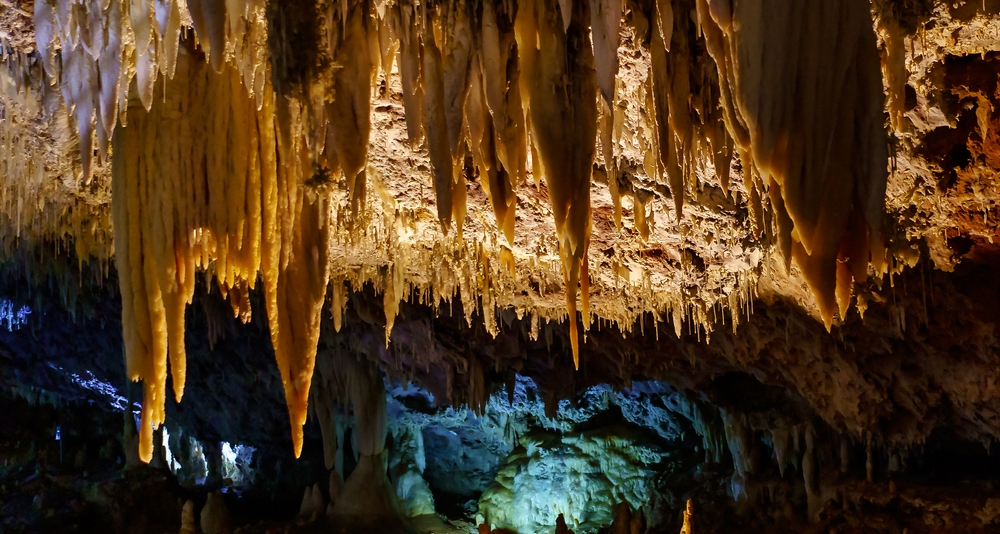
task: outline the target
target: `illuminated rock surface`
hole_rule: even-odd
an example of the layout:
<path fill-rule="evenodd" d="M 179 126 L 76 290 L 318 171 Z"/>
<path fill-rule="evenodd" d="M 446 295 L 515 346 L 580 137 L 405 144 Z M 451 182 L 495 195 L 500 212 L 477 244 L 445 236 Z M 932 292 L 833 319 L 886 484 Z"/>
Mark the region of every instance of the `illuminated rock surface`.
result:
<path fill-rule="evenodd" d="M 569 0 L 420 2 L 413 0 L 9 0 L 0 8 L 0 531 L 219 532 L 351 531 L 518 532 L 988 532 L 1000 527 L 999 460 L 991 445 L 1000 435 L 998 310 L 1000 119 L 1000 3 L 875 0 Z"/>

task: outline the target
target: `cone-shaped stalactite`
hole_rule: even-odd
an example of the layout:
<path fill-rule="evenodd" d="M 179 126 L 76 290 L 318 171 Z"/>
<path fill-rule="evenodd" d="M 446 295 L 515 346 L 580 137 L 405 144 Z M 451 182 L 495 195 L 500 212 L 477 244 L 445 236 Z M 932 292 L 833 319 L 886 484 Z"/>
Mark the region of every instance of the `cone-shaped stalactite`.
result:
<path fill-rule="evenodd" d="M 756 173 L 760 191 L 776 186 L 781 194 L 769 193 L 778 221 L 780 248 L 791 253 L 817 299 L 824 322 L 829 329 L 836 310 L 846 314 L 853 280 L 865 280 L 870 261 L 878 275 L 884 271 L 885 255 L 883 217 L 888 155 L 882 78 L 869 4 L 846 0 L 803 2 L 784 0 L 778 2 L 698 0 L 698 12 L 708 48 L 720 70 L 723 109 L 729 130 L 740 149 L 746 173 Z"/>
<path fill-rule="evenodd" d="M 526 92 L 533 142 L 538 154 L 535 171 L 543 176 L 549 191 L 564 273 L 573 359 L 578 366 L 579 343 L 576 314 L 578 285 L 581 291 L 585 326 L 589 322 L 587 259 L 591 227 L 590 196 L 591 175 L 596 153 L 597 107 L 597 82 L 589 31 L 590 19 L 588 3 L 582 2 L 556 4 L 555 0 L 540 0 L 520 5 L 515 25 L 521 64 L 521 89 Z M 561 13 L 572 5 L 572 13 Z"/>

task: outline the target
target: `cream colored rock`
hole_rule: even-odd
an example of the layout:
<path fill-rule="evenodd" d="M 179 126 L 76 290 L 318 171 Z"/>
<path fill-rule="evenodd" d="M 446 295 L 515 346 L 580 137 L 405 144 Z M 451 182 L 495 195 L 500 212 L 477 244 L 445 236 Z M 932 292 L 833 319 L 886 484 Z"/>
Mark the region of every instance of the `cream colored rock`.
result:
<path fill-rule="evenodd" d="M 192 500 L 188 500 L 183 506 L 181 516 L 181 525 L 180 534 L 197 534 L 194 512 L 194 504 Z"/>
<path fill-rule="evenodd" d="M 297 520 L 298 524 L 306 524 L 314 522 L 326 512 L 326 502 L 318 484 L 316 484 L 305 489 Z"/>

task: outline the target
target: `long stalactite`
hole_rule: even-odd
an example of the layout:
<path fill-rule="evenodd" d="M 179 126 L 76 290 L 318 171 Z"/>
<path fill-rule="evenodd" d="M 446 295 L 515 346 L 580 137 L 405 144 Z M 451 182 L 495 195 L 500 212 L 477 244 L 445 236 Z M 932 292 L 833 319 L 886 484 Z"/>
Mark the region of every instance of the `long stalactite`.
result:
<path fill-rule="evenodd" d="M 266 83 L 260 109 L 243 86 L 237 70 L 225 67 L 218 74 L 186 48 L 178 55 L 178 75 L 157 93 L 148 112 L 139 100 L 130 107 L 130 125 L 116 130 L 113 145 L 113 214 L 118 246 L 116 256 L 123 306 L 123 326 L 129 378 L 143 381 L 144 393 L 139 455 L 147 462 L 152 455 L 152 429 L 164 421 L 168 356 L 174 394 L 178 402 L 183 397 L 185 377 L 184 310 L 192 299 L 198 270 L 208 270 L 237 309 L 249 309 L 248 292 L 237 287 L 255 288 L 258 272 L 262 274 L 272 341 L 286 391 L 295 448 L 299 453 L 318 334 L 319 313 L 327 290 L 328 205 L 323 187 L 307 185 L 313 170 L 304 141 L 302 113 L 294 103 L 278 101 Z"/>
<path fill-rule="evenodd" d="M 698 11 L 708 48 L 719 67 L 722 103 L 729 132 L 741 150 L 741 159 L 755 177 L 760 191 L 778 188 L 779 194 L 771 193 L 771 206 L 778 220 L 778 239 L 788 261 L 795 259 L 817 299 L 824 322 L 829 329 L 837 310 L 843 318 L 849 306 L 852 281 L 865 281 L 870 263 L 878 276 L 885 272 L 884 202 L 888 165 L 888 145 L 884 122 L 882 79 L 869 5 L 848 0 L 825 2 L 698 1 Z"/>

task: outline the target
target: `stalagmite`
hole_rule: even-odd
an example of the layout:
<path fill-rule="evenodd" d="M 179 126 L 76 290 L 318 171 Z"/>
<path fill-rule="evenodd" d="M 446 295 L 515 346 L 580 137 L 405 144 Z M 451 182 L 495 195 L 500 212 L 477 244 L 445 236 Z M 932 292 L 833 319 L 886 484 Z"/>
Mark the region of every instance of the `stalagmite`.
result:
<path fill-rule="evenodd" d="M 329 478 L 328 490 L 331 505 L 335 504 L 339 496 L 344 484 L 343 479 L 338 471 L 334 470 L 331 470 Z"/>
<path fill-rule="evenodd" d="M 874 466 L 872 452 L 872 434 L 866 434 L 865 442 L 866 462 L 866 481 L 871 482 L 873 481 L 873 472 Z"/>
<path fill-rule="evenodd" d="M 597 87 L 593 53 L 589 40 L 589 17 L 587 3 L 581 2 L 573 3 L 573 15 L 567 29 L 563 29 L 558 7 L 553 0 L 541 0 L 521 6 L 516 23 L 518 49 L 524 59 L 521 75 L 525 82 L 520 86 L 528 90 L 532 137 L 539 154 L 535 170 L 545 178 L 549 191 L 563 265 L 570 330 L 570 339 L 575 365 L 579 364 L 579 338 L 576 315 L 578 285 L 581 291 L 585 327 L 589 323 L 587 260 L 591 226 L 590 207 L 590 183 L 596 148 L 597 106 Z"/>
<path fill-rule="evenodd" d="M 311 487 L 307 486 L 304 493 L 297 520 L 301 524 L 306 524 L 314 522 L 324 514 L 326 506 L 321 489 L 317 483 Z"/>
<path fill-rule="evenodd" d="M 194 514 L 194 502 L 188 499 L 182 507 L 181 518 L 181 523 L 180 534 L 195 534 L 197 533 Z"/>
<path fill-rule="evenodd" d="M 695 534 L 693 523 L 693 504 L 691 499 L 688 499 L 686 503 L 686 507 L 683 513 L 683 522 L 680 534 Z"/>
<path fill-rule="evenodd" d="M 631 534 L 631 511 L 627 502 L 619 502 L 614 509 L 614 516 L 611 527 L 611 534 Z"/>
<path fill-rule="evenodd" d="M 231 523 L 228 510 L 225 504 L 223 495 L 218 489 L 208 494 L 205 506 L 203 508 L 200 515 L 200 525 L 202 534 L 230 534 L 231 530 Z"/>
<path fill-rule="evenodd" d="M 781 220 L 785 212 L 793 227 L 787 233 L 792 255 L 817 299 L 822 318 L 829 329 L 839 300 L 842 314 L 846 312 L 852 280 L 864 280 L 869 261 L 881 276 L 884 262 L 883 209 L 887 171 L 887 140 L 883 125 L 882 82 L 869 5 L 845 0 L 819 3 L 777 2 L 726 2 L 699 0 L 698 11 L 707 46 L 719 69 L 723 108 L 728 130 L 747 156 L 743 167 L 753 167 L 764 182 L 772 179 L 779 189 L 783 206 L 772 204 Z M 838 276 L 838 264 L 846 264 Z"/>
<path fill-rule="evenodd" d="M 573 531 L 569 529 L 567 525 L 563 514 L 559 514 L 557 518 L 555 527 L 554 534 L 573 534 Z"/>
<path fill-rule="evenodd" d="M 356 440 L 355 452 L 357 456 L 358 464 L 344 483 L 328 515 L 338 525 L 350 525 L 375 531 L 392 532 L 402 528 L 402 520 L 395 492 L 387 477 L 384 451 L 387 434 L 386 395 L 380 370 L 366 361 L 358 361 L 354 355 L 326 353 L 321 368 L 321 375 L 326 387 L 334 387 L 335 395 L 343 405 L 349 402 L 353 409 L 355 425 L 353 435 Z M 334 484 L 331 478 L 331 494 Z"/>

